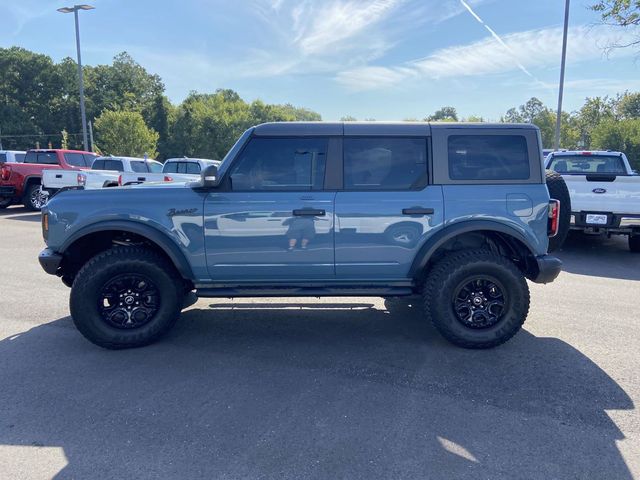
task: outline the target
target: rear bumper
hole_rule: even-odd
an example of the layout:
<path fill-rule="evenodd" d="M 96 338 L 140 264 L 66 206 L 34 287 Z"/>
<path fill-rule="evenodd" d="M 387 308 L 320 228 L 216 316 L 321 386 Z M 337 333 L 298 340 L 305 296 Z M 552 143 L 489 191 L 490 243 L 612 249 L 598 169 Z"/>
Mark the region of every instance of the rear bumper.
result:
<path fill-rule="evenodd" d="M 589 233 L 600 233 L 604 232 L 619 233 L 629 233 L 632 231 L 640 230 L 640 214 L 626 214 L 614 213 L 603 211 L 580 211 L 578 212 L 571 212 L 570 227 L 573 230 L 578 230 L 585 231 Z M 607 219 L 606 224 L 593 224 L 587 223 L 587 214 L 595 214 L 606 215 Z"/>
<path fill-rule="evenodd" d="M 549 255 L 542 255 L 535 258 L 537 263 L 538 271 L 537 275 L 529 279 L 536 283 L 549 283 L 555 280 L 561 271 L 562 269 L 562 261 L 556 257 Z"/>
<path fill-rule="evenodd" d="M 61 262 L 63 258 L 61 254 L 57 253 L 50 249 L 46 248 L 40 252 L 38 259 L 41 266 L 45 272 L 52 275 L 56 275 Z"/>

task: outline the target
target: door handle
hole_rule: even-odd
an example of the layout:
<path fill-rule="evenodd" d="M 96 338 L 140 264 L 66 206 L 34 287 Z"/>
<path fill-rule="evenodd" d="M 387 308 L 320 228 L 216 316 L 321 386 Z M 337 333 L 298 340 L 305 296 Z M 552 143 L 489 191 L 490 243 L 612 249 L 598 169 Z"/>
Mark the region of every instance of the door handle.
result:
<path fill-rule="evenodd" d="M 410 208 L 405 208 L 402 210 L 402 214 L 405 215 L 429 215 L 434 214 L 434 209 L 432 208 L 412 207 Z"/>
<path fill-rule="evenodd" d="M 324 209 L 312 209 L 307 208 L 303 209 L 296 209 L 292 212 L 294 216 L 324 216 L 326 213 Z"/>
<path fill-rule="evenodd" d="M 56 173 L 55 178 L 62 178 L 62 174 L 57 174 Z"/>
<path fill-rule="evenodd" d="M 137 180 L 140 181 L 145 181 L 146 179 L 146 177 L 138 177 Z"/>

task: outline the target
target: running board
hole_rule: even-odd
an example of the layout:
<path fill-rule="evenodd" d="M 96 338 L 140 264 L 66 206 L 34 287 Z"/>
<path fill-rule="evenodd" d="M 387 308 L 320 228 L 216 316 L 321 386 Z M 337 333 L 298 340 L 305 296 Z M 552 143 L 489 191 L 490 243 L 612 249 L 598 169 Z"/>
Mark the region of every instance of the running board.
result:
<path fill-rule="evenodd" d="M 247 287 L 228 287 L 206 288 L 199 288 L 195 291 L 198 297 L 209 298 L 229 298 L 252 297 L 318 297 L 341 296 L 409 296 L 414 294 L 413 290 L 409 287 L 342 287 L 338 286 L 334 287 L 317 287 L 277 287 L 273 288 Z"/>

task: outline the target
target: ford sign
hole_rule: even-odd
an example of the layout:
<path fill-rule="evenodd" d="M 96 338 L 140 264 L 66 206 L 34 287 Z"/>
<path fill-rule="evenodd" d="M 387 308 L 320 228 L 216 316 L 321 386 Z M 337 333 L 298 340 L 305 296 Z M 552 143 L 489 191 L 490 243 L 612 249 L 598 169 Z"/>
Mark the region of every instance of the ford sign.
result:
<path fill-rule="evenodd" d="M 592 190 L 593 193 L 598 194 L 603 194 L 607 192 L 608 191 L 604 188 L 596 188 Z"/>

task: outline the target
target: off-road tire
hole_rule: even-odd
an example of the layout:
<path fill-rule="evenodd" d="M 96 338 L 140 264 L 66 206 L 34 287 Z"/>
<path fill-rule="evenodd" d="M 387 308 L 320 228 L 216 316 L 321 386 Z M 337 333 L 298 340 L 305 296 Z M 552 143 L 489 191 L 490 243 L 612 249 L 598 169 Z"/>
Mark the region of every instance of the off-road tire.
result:
<path fill-rule="evenodd" d="M 571 204 L 570 195 L 566 183 L 560 174 L 551 170 L 546 170 L 546 183 L 551 198 L 560 201 L 560 214 L 558 228 L 558 233 L 553 237 L 549 238 L 549 244 L 548 251 L 559 250 L 565 241 L 570 228 Z"/>
<path fill-rule="evenodd" d="M 505 342 L 518 332 L 526 319 L 529 308 L 529 290 L 524 275 L 509 259 L 487 250 L 467 250 L 452 253 L 439 260 L 431 269 L 427 276 L 423 290 L 423 305 L 425 316 L 446 339 L 457 346 L 473 349 L 484 349 L 494 347 Z M 458 286 L 469 279 L 485 275 L 500 282 L 505 291 L 506 308 L 496 324 L 483 328 L 472 328 L 462 323 L 457 317 L 453 303 Z"/>
<path fill-rule="evenodd" d="M 179 317 L 183 302 L 183 282 L 172 264 L 163 257 L 147 248 L 136 246 L 126 247 L 113 247 L 96 255 L 83 266 L 77 274 L 72 285 L 70 297 L 70 312 L 76 327 L 86 338 L 95 344 L 108 349 L 118 349 L 140 347 L 153 343 L 171 329 Z M 147 323 L 132 329 L 123 329 L 112 326 L 101 316 L 99 306 L 101 290 L 110 280 L 121 274 L 134 274 L 144 275 L 152 281 L 157 289 L 160 299 L 159 309 Z"/>
<path fill-rule="evenodd" d="M 640 253 L 640 235 L 629 235 L 628 240 L 629 250 L 634 253 Z"/>
<path fill-rule="evenodd" d="M 31 183 L 27 188 L 23 197 L 23 204 L 25 208 L 31 211 L 41 211 L 41 206 L 38 206 L 34 201 L 34 195 L 36 191 L 40 192 L 41 186 L 39 183 Z"/>

